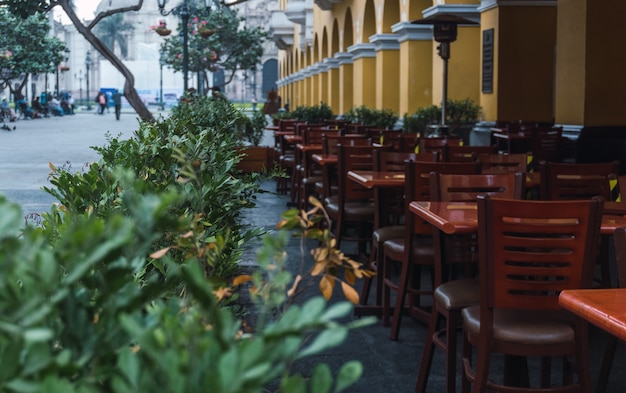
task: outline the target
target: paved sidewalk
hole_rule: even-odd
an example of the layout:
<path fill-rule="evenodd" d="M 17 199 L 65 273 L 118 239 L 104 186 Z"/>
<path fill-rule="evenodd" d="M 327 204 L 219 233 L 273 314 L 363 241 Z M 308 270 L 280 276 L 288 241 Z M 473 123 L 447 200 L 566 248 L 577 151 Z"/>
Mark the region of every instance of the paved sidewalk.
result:
<path fill-rule="evenodd" d="M 55 117 L 20 121 L 5 124 L 14 129 L 10 131 L 0 130 L 0 193 L 6 195 L 10 200 L 21 204 L 25 214 L 46 211 L 54 200 L 40 188 L 48 185 L 49 162 L 56 166 L 70 165 L 77 172 L 83 164 L 97 161 L 99 154 L 90 147 L 106 145 L 106 134 L 128 138 L 138 129 L 138 120 L 135 113 L 123 113 L 120 120 L 116 121 L 114 114 L 97 115 L 85 112 L 71 116 Z"/>

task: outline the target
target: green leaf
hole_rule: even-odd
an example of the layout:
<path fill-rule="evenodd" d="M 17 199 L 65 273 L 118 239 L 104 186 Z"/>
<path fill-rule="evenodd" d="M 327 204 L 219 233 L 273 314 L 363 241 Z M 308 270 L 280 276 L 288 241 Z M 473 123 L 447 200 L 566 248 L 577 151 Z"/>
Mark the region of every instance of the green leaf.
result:
<path fill-rule="evenodd" d="M 281 382 L 281 392 L 288 393 L 306 393 L 306 383 L 304 379 L 301 375 L 296 375 L 292 376 L 283 378 Z"/>
<path fill-rule="evenodd" d="M 330 368 L 327 364 L 317 364 L 314 369 L 311 380 L 311 393 L 327 393 L 330 391 L 332 383 L 332 376 Z"/>
<path fill-rule="evenodd" d="M 334 393 L 338 393 L 344 390 L 352 385 L 359 380 L 362 374 L 363 370 L 362 364 L 358 361 L 354 360 L 346 363 L 342 366 L 337 377 Z"/>
<path fill-rule="evenodd" d="M 348 333 L 348 329 L 344 327 L 339 327 L 331 329 L 325 330 L 318 334 L 310 345 L 305 348 L 299 353 L 298 358 L 309 356 L 320 353 L 329 348 L 332 348 L 339 345 L 345 341 Z"/>

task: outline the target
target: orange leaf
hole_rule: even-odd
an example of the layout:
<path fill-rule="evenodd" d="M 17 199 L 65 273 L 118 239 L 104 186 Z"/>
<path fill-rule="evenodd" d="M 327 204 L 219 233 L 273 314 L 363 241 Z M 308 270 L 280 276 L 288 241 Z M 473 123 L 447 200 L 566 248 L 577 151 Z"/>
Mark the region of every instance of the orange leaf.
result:
<path fill-rule="evenodd" d="M 171 246 L 162 249 L 151 254 L 150 253 L 150 258 L 157 259 L 159 259 L 165 255 L 172 247 Z"/>
<path fill-rule="evenodd" d="M 319 287 L 324 297 L 327 301 L 329 300 L 332 294 L 334 283 L 331 279 L 327 278 L 330 276 L 324 275 L 320 281 Z"/>
<path fill-rule="evenodd" d="M 353 271 L 349 269 L 346 269 L 344 272 L 344 277 L 346 282 L 351 285 L 354 285 L 356 281 L 356 279 L 355 275 Z"/>
<path fill-rule="evenodd" d="M 343 293 L 347 300 L 354 304 L 358 304 L 359 300 L 359 296 L 356 290 L 346 283 L 345 282 L 341 282 Z"/>
<path fill-rule="evenodd" d="M 311 276 L 316 276 L 323 272 L 325 269 L 327 265 L 328 264 L 324 261 L 318 261 L 320 262 L 316 262 L 316 263 L 311 271 Z"/>
<path fill-rule="evenodd" d="M 244 283 L 252 280 L 254 278 L 250 275 L 240 275 L 236 277 L 235 277 L 233 281 L 233 285 L 236 286 L 240 285 Z"/>

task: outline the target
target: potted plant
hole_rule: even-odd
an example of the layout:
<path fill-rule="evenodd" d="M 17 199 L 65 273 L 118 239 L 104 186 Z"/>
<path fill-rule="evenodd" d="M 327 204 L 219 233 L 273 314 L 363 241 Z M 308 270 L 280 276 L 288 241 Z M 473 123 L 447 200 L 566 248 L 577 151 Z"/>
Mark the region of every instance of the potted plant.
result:
<path fill-rule="evenodd" d="M 160 20 L 158 25 L 154 26 L 150 26 L 150 30 L 154 31 L 161 36 L 167 36 L 171 34 L 171 29 L 168 29 L 167 26 L 166 22 L 164 20 Z"/>
<path fill-rule="evenodd" d="M 398 119 L 398 115 L 390 109 L 377 109 L 369 108 L 363 105 L 349 110 L 344 117 L 352 123 L 363 124 L 374 128 L 387 129 L 393 129 Z"/>
<path fill-rule="evenodd" d="M 242 156 L 241 160 L 238 164 L 238 168 L 244 172 L 259 172 L 271 168 L 274 161 L 274 148 L 270 146 L 259 146 L 264 134 L 267 124 L 267 120 L 264 114 L 260 111 L 254 111 L 250 118 L 244 114 L 238 120 L 236 126 L 236 139 L 243 142 L 243 145 L 238 148 Z"/>
<path fill-rule="evenodd" d="M 469 135 L 474 125 L 478 121 L 481 111 L 480 106 L 473 102 L 470 98 L 462 100 L 447 100 L 446 124 L 450 127 L 450 133 L 460 136 L 464 141 L 464 143 L 469 144 Z M 426 136 L 429 125 L 437 124 L 441 122 L 441 106 L 431 105 L 429 106 L 420 108 L 412 114 L 405 114 L 403 118 L 403 131 L 407 133 L 415 133 Z"/>

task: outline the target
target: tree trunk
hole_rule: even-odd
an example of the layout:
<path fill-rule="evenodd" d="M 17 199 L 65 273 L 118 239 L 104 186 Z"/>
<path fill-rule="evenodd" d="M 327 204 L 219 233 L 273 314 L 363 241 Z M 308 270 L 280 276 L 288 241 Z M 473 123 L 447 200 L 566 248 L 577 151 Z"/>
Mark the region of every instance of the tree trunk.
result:
<path fill-rule="evenodd" d="M 132 10 L 137 11 L 142 7 L 143 0 L 139 0 L 137 5 L 108 11 L 100 14 L 87 27 L 82 23 L 70 5 L 70 0 L 58 0 L 57 5 L 60 5 L 66 13 L 80 34 L 119 71 L 125 77 L 124 94 L 127 100 L 137 113 L 140 118 L 145 121 L 154 121 L 154 117 L 145 105 L 137 93 L 134 86 L 135 81 L 134 76 L 121 60 L 93 34 L 91 30 L 96 23 L 104 17 L 116 13 Z"/>

